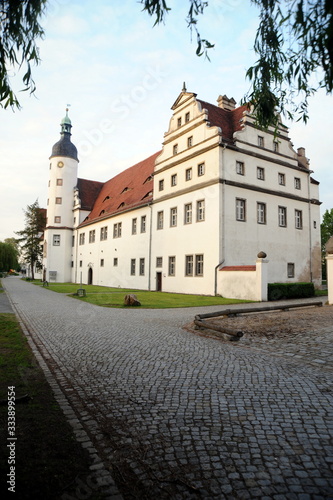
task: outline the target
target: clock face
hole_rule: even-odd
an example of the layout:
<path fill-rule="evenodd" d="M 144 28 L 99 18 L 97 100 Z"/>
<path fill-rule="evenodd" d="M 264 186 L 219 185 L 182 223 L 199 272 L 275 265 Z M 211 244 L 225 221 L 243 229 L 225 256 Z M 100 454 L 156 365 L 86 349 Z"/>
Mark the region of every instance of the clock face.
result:
<path fill-rule="evenodd" d="M 64 165 L 65 164 L 61 161 L 60 160 L 57 164 L 58 167 L 62 168 Z"/>

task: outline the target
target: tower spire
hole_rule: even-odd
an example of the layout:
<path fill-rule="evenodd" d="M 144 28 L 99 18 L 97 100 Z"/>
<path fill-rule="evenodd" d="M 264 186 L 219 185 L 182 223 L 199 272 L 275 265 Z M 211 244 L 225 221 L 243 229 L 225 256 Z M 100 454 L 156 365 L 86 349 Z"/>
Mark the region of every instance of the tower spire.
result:
<path fill-rule="evenodd" d="M 71 129 L 72 127 L 70 118 L 68 116 L 69 106 L 71 105 L 67 104 L 66 111 L 66 116 L 62 119 L 61 124 L 61 134 L 68 133 L 70 136 L 71 134 Z"/>

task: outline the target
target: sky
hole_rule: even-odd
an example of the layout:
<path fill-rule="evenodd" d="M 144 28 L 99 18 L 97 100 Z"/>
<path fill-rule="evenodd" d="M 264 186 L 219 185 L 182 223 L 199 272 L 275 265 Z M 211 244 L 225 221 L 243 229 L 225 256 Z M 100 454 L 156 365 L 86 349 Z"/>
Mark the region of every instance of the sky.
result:
<path fill-rule="evenodd" d="M 39 42 L 41 64 L 32 68 L 37 90 L 32 97 L 26 92 L 17 92 L 22 107 L 20 111 L 0 110 L 0 195 L 1 199 L 0 242 L 25 227 L 24 210 L 38 199 L 40 207 L 46 207 L 50 155 L 53 146 L 60 138 L 60 124 L 69 103 L 69 116 L 72 122 L 72 141 L 78 149 L 79 163 L 79 177 L 105 182 L 120 172 L 160 150 L 172 113 L 171 108 L 186 82 L 187 91 L 196 93 L 200 99 L 215 104 L 219 94 L 234 98 L 238 104 L 249 88 L 249 82 L 245 77 L 246 69 L 256 61 L 253 44 L 258 22 L 258 9 L 247 0 L 210 0 L 208 8 L 199 25 L 201 35 L 216 45 L 210 52 L 210 60 L 196 56 L 195 35 L 192 42 L 186 21 L 188 2 L 172 0 L 167 2 L 172 9 L 167 16 L 165 24 L 153 27 L 154 21 L 142 9 L 142 5 L 135 0 L 50 0 L 46 14 L 40 22 L 45 30 L 44 39 Z M 333 139 L 333 98 L 320 91 L 310 101 L 308 124 L 283 122 L 290 127 L 290 136 L 295 149 L 305 147 L 313 177 L 320 182 L 321 213 L 333 207 Z M 22 72 L 13 76 L 12 82 L 15 90 L 21 90 Z"/>

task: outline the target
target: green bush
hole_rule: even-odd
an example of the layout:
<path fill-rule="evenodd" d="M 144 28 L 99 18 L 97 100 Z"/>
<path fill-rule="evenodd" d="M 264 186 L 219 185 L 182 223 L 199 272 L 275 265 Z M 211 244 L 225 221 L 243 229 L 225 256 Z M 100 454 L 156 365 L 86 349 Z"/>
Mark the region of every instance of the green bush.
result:
<path fill-rule="evenodd" d="M 268 300 L 270 301 L 274 300 L 302 298 L 307 298 L 315 295 L 314 283 L 268 283 Z"/>

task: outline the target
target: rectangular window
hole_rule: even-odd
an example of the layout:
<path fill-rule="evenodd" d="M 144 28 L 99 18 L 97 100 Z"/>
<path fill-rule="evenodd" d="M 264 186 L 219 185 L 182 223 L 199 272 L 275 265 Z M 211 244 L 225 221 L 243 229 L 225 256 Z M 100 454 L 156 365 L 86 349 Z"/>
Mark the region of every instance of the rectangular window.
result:
<path fill-rule="evenodd" d="M 71 261 L 71 268 L 75 267 L 74 266 L 74 261 Z"/>
<path fill-rule="evenodd" d="M 53 237 L 53 246 L 60 246 L 60 237 L 61 239 L 60 235 L 56 234 L 54 234 Z"/>
<path fill-rule="evenodd" d="M 278 218 L 279 226 L 282 227 L 286 227 L 287 225 L 287 208 L 285 207 L 279 206 L 278 209 Z"/>
<path fill-rule="evenodd" d="M 79 267 L 82 267 L 82 260 L 80 260 L 79 263 Z"/>
<path fill-rule="evenodd" d="M 205 165 L 206 164 L 202 163 L 198 165 L 198 176 L 203 176 L 205 172 Z"/>
<path fill-rule="evenodd" d="M 57 204 L 62 204 L 62 198 L 60 197 L 56 197 L 55 202 Z"/>
<path fill-rule="evenodd" d="M 132 235 L 138 234 L 137 233 L 137 218 L 133 218 L 132 221 Z"/>
<path fill-rule="evenodd" d="M 146 231 L 146 216 L 142 216 L 141 219 L 141 233 L 145 233 Z"/>
<path fill-rule="evenodd" d="M 188 203 L 190 204 L 186 204 L 184 208 L 184 224 L 191 224 L 192 222 L 192 203 Z"/>
<path fill-rule="evenodd" d="M 159 191 L 163 191 L 164 189 L 164 179 L 163 179 L 159 181 Z"/>
<path fill-rule="evenodd" d="M 189 136 L 191 137 L 188 137 L 187 142 L 188 149 L 190 147 L 192 147 L 193 143 L 193 136 Z"/>
<path fill-rule="evenodd" d="M 245 221 L 246 219 L 246 201 L 247 200 L 243 199 L 236 198 L 236 220 L 239 221 Z"/>
<path fill-rule="evenodd" d="M 180 116 L 177 120 L 177 126 L 180 127 L 182 123 L 182 120 Z"/>
<path fill-rule="evenodd" d="M 265 173 L 264 168 L 260 167 L 257 167 L 257 179 L 262 180 L 266 179 L 265 178 Z"/>
<path fill-rule="evenodd" d="M 303 225 L 302 224 L 302 211 L 300 210 L 295 210 L 295 228 L 300 229 L 302 229 Z"/>
<path fill-rule="evenodd" d="M 204 200 L 200 200 L 198 201 L 197 202 L 197 222 L 204 221 L 205 219 L 205 202 Z"/>
<path fill-rule="evenodd" d="M 188 168 L 187 170 L 186 168 L 185 177 L 186 181 L 188 181 L 192 179 L 192 168 Z"/>
<path fill-rule="evenodd" d="M 75 245 L 75 235 L 73 235 L 72 238 L 72 247 L 76 246 Z"/>
<path fill-rule="evenodd" d="M 63 179 L 57 179 L 56 182 L 57 187 L 58 186 L 62 186 L 63 184 Z"/>
<path fill-rule="evenodd" d="M 301 188 L 301 179 L 296 177 L 294 179 L 294 185 L 295 189 L 296 189 L 300 190 Z"/>
<path fill-rule="evenodd" d="M 185 123 L 188 123 L 190 120 L 190 114 L 188 111 L 185 115 Z"/>
<path fill-rule="evenodd" d="M 295 276 L 295 264 L 293 263 L 288 263 L 287 266 L 287 277 L 290 278 L 294 278 Z"/>
<path fill-rule="evenodd" d="M 262 136 L 258 136 L 258 146 L 260 147 L 264 147 L 264 137 Z"/>
<path fill-rule="evenodd" d="M 175 276 L 175 265 L 176 257 L 174 256 L 170 256 L 168 260 L 168 275 L 171 276 Z"/>
<path fill-rule="evenodd" d="M 140 265 L 139 270 L 139 272 L 140 276 L 144 276 L 145 272 L 145 260 L 144 258 L 140 258 L 139 265 Z"/>
<path fill-rule="evenodd" d="M 177 208 L 175 207 L 170 209 L 170 227 L 174 227 L 177 226 Z"/>
<path fill-rule="evenodd" d="M 57 223 L 61 223 L 61 217 L 59 216 L 55 216 L 54 218 L 54 222 Z"/>
<path fill-rule="evenodd" d="M 204 259 L 203 254 L 200 254 L 195 256 L 195 275 L 198 276 L 203 276 L 203 269 Z"/>
<path fill-rule="evenodd" d="M 131 263 L 130 272 L 132 276 L 135 275 L 136 271 L 136 259 L 131 259 Z"/>
<path fill-rule="evenodd" d="M 113 227 L 113 238 L 120 238 L 122 233 L 122 224 L 121 222 L 119 223 L 115 223 Z"/>
<path fill-rule="evenodd" d="M 101 259 L 100 262 L 100 266 L 103 267 L 104 267 L 104 259 Z"/>
<path fill-rule="evenodd" d="M 273 150 L 274 152 L 278 152 L 279 150 L 279 143 L 277 141 L 273 141 Z"/>
<path fill-rule="evenodd" d="M 185 276 L 193 276 L 193 255 L 187 255 L 185 258 Z"/>
<path fill-rule="evenodd" d="M 285 185 L 285 174 L 281 173 L 278 173 L 278 181 L 279 185 Z"/>
<path fill-rule="evenodd" d="M 114 258 L 113 261 L 113 266 L 116 267 L 118 266 L 118 258 Z"/>
<path fill-rule="evenodd" d="M 85 243 L 85 233 L 81 233 L 79 236 L 79 245 L 84 245 Z"/>
<path fill-rule="evenodd" d="M 162 257 L 157 257 L 156 260 L 156 266 L 157 268 L 161 268 L 162 267 L 163 259 Z"/>
<path fill-rule="evenodd" d="M 266 224 L 266 204 L 264 203 L 258 202 L 257 205 L 257 223 L 260 224 Z"/>
<path fill-rule="evenodd" d="M 176 155 L 178 152 L 178 144 L 174 144 L 176 145 L 173 145 L 173 155 Z"/>
<path fill-rule="evenodd" d="M 102 227 L 100 231 L 100 239 L 101 241 L 106 240 L 107 240 L 108 231 L 108 227 L 106 226 L 107 227 Z"/>
<path fill-rule="evenodd" d="M 244 175 L 245 172 L 244 163 L 239 161 L 236 161 L 236 173 L 240 175 Z"/>
<path fill-rule="evenodd" d="M 173 174 L 171 177 L 171 186 L 173 187 L 177 185 L 177 174 Z"/>
<path fill-rule="evenodd" d="M 159 211 L 157 214 L 157 229 L 159 230 L 163 229 L 164 219 L 164 213 L 163 211 Z"/>
<path fill-rule="evenodd" d="M 89 230 L 89 243 L 94 243 L 95 241 L 95 230 L 91 230 L 90 232 Z"/>

